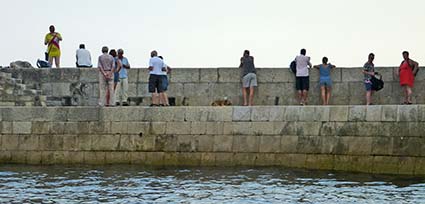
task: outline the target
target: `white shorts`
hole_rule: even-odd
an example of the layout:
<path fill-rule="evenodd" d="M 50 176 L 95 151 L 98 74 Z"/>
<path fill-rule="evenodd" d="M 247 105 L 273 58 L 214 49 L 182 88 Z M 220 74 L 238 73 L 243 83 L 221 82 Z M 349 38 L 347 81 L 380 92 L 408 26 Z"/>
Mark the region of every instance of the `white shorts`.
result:
<path fill-rule="evenodd" d="M 255 87 L 257 86 L 257 78 L 255 73 L 250 73 L 246 75 L 242 78 L 242 84 L 244 88 Z"/>

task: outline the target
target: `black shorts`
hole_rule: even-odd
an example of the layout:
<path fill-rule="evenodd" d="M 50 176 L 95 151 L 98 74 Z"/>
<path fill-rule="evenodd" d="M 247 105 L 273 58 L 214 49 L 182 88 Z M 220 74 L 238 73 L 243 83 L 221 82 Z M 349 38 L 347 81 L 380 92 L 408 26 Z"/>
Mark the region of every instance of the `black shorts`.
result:
<path fill-rule="evenodd" d="M 309 76 L 305 76 L 307 77 L 296 77 L 296 90 L 299 91 L 304 91 L 304 90 L 308 91 L 309 89 Z"/>
<path fill-rule="evenodd" d="M 163 86 L 163 76 L 161 75 L 157 75 L 151 74 L 149 77 L 148 87 L 149 93 L 153 93 L 157 92 L 158 93 L 162 93 L 164 91 Z"/>

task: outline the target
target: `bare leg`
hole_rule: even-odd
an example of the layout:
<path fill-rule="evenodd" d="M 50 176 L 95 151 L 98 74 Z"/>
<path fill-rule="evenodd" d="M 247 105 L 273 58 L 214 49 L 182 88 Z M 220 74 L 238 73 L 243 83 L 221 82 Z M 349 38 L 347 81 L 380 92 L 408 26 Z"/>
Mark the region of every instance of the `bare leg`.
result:
<path fill-rule="evenodd" d="M 413 93 L 411 88 L 409 86 L 405 86 L 406 88 L 406 98 L 408 103 L 412 103 L 411 98 L 412 93 Z"/>
<path fill-rule="evenodd" d="M 307 104 L 308 98 L 308 91 L 307 90 L 303 90 L 302 94 L 303 92 L 302 96 L 303 94 L 303 101 L 304 105 Z"/>
<path fill-rule="evenodd" d="M 250 87 L 249 102 L 249 106 L 253 106 L 255 104 L 253 103 L 254 97 L 254 87 Z"/>
<path fill-rule="evenodd" d="M 248 105 L 247 95 L 247 91 L 245 87 L 242 88 L 243 101 L 243 105 L 246 106 Z"/>
<path fill-rule="evenodd" d="M 371 103 L 371 98 L 372 92 L 371 91 L 367 91 L 366 94 L 366 105 L 370 105 Z"/>
<path fill-rule="evenodd" d="M 302 105 L 304 104 L 303 97 L 303 91 L 299 90 L 298 92 L 298 96 L 299 104 Z"/>
<path fill-rule="evenodd" d="M 329 103 L 331 95 L 331 87 L 327 87 L 326 90 L 327 90 L 326 97 L 326 105 L 329 105 Z"/>
<path fill-rule="evenodd" d="M 159 95 L 156 93 L 152 93 L 152 104 L 154 105 L 158 105 L 159 103 Z"/>
<path fill-rule="evenodd" d="M 322 103 L 323 105 L 327 105 L 326 94 L 326 87 L 325 86 L 321 86 L 321 93 Z"/>
<path fill-rule="evenodd" d="M 53 68 L 53 57 L 49 56 L 48 59 L 48 61 Z"/>
<path fill-rule="evenodd" d="M 55 57 L 55 62 L 56 68 L 60 68 L 60 57 L 58 56 L 59 57 Z"/>
<path fill-rule="evenodd" d="M 165 92 L 163 92 L 164 102 L 164 104 L 165 106 L 169 106 L 169 102 L 167 93 Z"/>

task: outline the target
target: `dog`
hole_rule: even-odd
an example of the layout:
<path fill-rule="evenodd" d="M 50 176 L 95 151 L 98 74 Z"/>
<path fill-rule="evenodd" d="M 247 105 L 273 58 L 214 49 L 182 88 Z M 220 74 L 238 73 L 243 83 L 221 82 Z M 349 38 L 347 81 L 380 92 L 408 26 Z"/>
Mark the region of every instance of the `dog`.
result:
<path fill-rule="evenodd" d="M 225 97 L 223 100 L 217 100 L 212 103 L 211 106 L 232 106 L 232 102 Z"/>

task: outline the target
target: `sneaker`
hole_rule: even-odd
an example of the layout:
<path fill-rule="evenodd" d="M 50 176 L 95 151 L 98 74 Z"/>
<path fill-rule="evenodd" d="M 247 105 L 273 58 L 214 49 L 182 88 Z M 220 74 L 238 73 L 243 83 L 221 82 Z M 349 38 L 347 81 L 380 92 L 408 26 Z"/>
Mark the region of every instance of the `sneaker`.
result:
<path fill-rule="evenodd" d="M 123 102 L 123 106 L 128 106 L 130 105 L 126 102 Z"/>
<path fill-rule="evenodd" d="M 120 102 L 116 102 L 116 106 L 120 106 Z"/>

